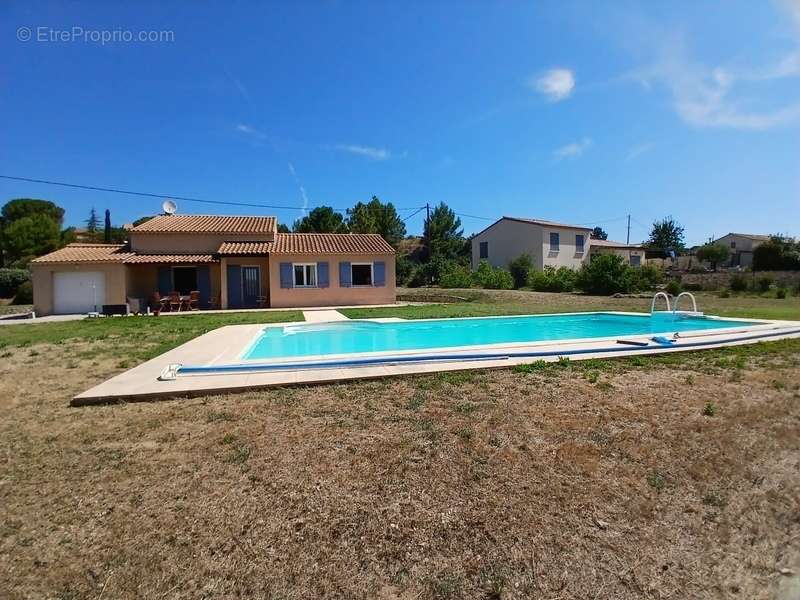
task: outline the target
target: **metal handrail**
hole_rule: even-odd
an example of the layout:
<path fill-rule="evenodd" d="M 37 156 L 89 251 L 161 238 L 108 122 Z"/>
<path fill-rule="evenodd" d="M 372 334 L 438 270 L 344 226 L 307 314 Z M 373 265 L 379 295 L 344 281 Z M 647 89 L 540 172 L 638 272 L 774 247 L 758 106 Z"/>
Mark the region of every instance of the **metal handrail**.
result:
<path fill-rule="evenodd" d="M 681 297 L 686 296 L 690 298 L 692 302 L 692 312 L 698 313 L 696 300 L 692 293 L 683 291 L 675 299 L 674 303 L 673 312 L 674 313 L 678 312 L 678 307 Z"/>
<path fill-rule="evenodd" d="M 651 314 L 655 312 L 655 307 L 656 301 L 659 297 L 663 297 L 665 299 L 667 307 L 667 312 L 671 312 L 671 307 L 669 297 L 665 292 L 657 292 L 653 297 L 651 305 Z"/>

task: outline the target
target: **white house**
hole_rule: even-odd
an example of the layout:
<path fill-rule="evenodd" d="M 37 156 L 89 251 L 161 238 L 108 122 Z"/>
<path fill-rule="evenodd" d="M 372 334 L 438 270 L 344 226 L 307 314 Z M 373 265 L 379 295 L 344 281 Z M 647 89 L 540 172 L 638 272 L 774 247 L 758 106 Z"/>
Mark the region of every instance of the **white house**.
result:
<path fill-rule="evenodd" d="M 481 260 L 486 260 L 494 267 L 507 267 L 509 262 L 523 254 L 527 254 L 532 258 L 535 269 L 542 270 L 545 266 L 579 268 L 594 255 L 606 253 L 618 254 L 624 257 L 628 263 L 635 266 L 644 264 L 644 247 L 605 240 L 594 240 L 590 238 L 591 228 L 536 219 L 510 217 L 504 216 L 472 238 L 472 265 L 475 269 Z"/>

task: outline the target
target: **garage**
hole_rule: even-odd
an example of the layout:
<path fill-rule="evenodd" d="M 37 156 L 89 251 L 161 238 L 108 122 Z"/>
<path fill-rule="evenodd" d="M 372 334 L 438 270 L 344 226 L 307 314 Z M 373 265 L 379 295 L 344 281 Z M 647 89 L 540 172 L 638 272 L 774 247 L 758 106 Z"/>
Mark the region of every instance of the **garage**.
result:
<path fill-rule="evenodd" d="M 71 314 L 86 313 L 100 310 L 105 302 L 105 275 L 101 272 L 54 272 L 53 277 L 53 313 L 58 314 Z"/>

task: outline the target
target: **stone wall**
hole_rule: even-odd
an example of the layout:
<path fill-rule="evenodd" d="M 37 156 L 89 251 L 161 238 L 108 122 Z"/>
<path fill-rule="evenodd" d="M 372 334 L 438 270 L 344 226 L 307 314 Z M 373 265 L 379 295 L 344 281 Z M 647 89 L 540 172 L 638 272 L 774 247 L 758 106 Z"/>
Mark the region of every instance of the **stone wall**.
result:
<path fill-rule="evenodd" d="M 700 284 L 702 288 L 712 290 L 725 288 L 729 287 L 730 283 L 731 277 L 738 275 L 744 277 L 751 283 L 763 277 L 771 277 L 775 283 L 779 283 L 783 284 L 787 287 L 794 287 L 800 284 L 800 271 L 777 271 L 749 272 L 722 271 L 714 273 L 686 273 L 680 274 L 680 280 L 682 284 Z"/>

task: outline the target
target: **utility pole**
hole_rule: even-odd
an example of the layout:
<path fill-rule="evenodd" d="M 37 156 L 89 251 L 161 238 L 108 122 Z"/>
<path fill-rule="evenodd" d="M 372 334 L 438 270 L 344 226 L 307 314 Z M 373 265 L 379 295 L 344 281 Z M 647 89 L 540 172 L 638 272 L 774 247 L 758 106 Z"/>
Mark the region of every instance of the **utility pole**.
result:
<path fill-rule="evenodd" d="M 630 241 L 630 226 L 631 216 L 629 213 L 627 216 L 627 230 L 626 245 L 629 245 Z"/>
<path fill-rule="evenodd" d="M 429 238 L 430 233 L 429 228 L 430 230 L 430 204 L 426 202 L 426 217 L 424 234 L 425 242 L 427 248 L 430 253 L 430 236 Z"/>

